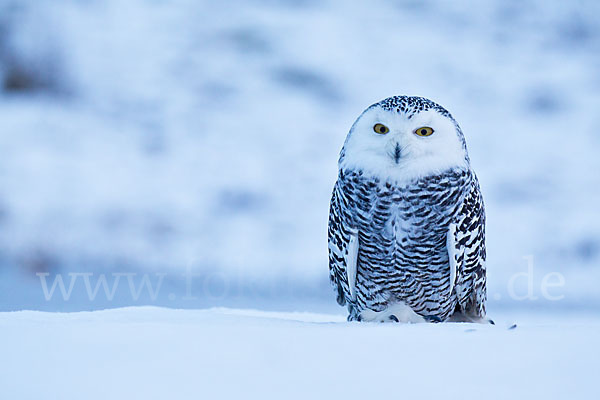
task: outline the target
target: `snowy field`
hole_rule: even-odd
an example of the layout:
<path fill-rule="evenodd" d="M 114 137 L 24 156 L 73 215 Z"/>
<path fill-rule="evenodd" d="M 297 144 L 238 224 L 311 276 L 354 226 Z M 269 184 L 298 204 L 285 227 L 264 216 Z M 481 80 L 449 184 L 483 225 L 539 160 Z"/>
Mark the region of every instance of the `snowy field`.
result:
<path fill-rule="evenodd" d="M 151 399 L 180 398 L 319 399 L 323 398 L 498 399 L 590 399 L 596 397 L 598 372 L 600 368 L 600 319 L 576 314 L 559 318 L 553 315 L 495 315 L 496 325 L 450 324 L 374 324 L 346 323 L 341 315 L 248 311 L 232 309 L 178 310 L 149 307 L 63 314 L 27 311 L 0 313 L 0 355 L 0 391 L 5 399 Z"/>

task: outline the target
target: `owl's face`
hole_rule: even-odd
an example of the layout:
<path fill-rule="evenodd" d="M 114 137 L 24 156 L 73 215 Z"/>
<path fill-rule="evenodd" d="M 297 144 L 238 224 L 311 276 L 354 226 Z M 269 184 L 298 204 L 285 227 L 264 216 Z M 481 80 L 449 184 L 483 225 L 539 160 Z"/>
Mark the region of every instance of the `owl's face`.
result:
<path fill-rule="evenodd" d="M 454 168 L 468 168 L 468 157 L 462 134 L 458 126 L 447 111 L 440 106 L 426 99 L 416 97 L 398 96 L 387 99 L 368 108 L 356 121 L 348 134 L 340 160 L 340 168 L 347 169 L 361 170 L 366 174 L 386 179 L 393 179 L 397 181 L 407 181 L 439 173 Z"/>

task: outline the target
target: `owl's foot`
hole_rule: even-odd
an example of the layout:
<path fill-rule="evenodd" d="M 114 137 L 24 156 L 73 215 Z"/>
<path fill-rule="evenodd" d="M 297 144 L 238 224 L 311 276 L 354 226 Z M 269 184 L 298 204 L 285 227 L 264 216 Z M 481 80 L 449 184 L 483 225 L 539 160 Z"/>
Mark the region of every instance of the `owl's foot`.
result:
<path fill-rule="evenodd" d="M 424 318 L 417 314 L 408 306 L 402 302 L 398 302 L 390 305 L 385 309 L 381 311 L 376 311 L 369 309 L 365 309 L 360 312 L 360 317 L 362 321 L 377 322 L 398 322 L 411 323 L 424 322 Z"/>
<path fill-rule="evenodd" d="M 434 315 L 426 315 L 428 316 L 423 316 L 424 319 L 429 322 L 436 323 L 440 323 L 444 321 L 438 316 Z"/>

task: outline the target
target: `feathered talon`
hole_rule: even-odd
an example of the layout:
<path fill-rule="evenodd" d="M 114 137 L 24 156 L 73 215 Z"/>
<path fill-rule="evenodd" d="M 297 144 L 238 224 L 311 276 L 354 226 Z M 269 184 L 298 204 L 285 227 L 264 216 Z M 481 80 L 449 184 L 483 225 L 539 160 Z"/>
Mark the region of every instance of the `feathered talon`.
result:
<path fill-rule="evenodd" d="M 399 319 L 394 315 L 390 315 L 389 318 L 389 320 L 396 322 L 399 322 Z"/>
<path fill-rule="evenodd" d="M 441 318 L 437 316 L 433 315 L 430 315 L 422 317 L 426 320 L 426 321 L 435 323 L 439 323 L 443 322 Z"/>

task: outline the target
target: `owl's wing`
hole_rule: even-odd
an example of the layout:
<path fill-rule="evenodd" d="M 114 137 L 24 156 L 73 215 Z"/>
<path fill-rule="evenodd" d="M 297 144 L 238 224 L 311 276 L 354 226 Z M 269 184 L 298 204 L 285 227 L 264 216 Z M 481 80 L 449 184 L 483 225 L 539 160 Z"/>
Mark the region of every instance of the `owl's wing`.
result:
<path fill-rule="evenodd" d="M 486 259 L 485 236 L 485 211 L 477 179 L 474 174 L 469 189 L 462 203 L 457 214 L 449 226 L 447 241 L 448 250 L 450 261 L 450 294 L 454 289 L 457 296 L 460 312 L 468 317 L 481 318 L 485 317 L 486 285 L 486 268 L 485 263 Z"/>
<path fill-rule="evenodd" d="M 337 301 L 339 305 L 344 305 L 348 302 L 356 299 L 356 288 L 355 290 L 357 267 L 357 260 L 359 243 L 357 231 L 352 228 L 351 220 L 352 222 L 350 205 L 341 188 L 339 179 L 334 188 L 331 200 L 330 207 L 328 231 L 329 265 L 330 277 L 330 281 L 337 294 Z"/>

